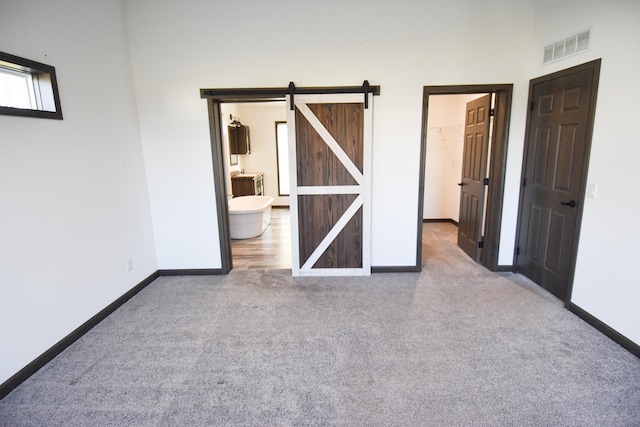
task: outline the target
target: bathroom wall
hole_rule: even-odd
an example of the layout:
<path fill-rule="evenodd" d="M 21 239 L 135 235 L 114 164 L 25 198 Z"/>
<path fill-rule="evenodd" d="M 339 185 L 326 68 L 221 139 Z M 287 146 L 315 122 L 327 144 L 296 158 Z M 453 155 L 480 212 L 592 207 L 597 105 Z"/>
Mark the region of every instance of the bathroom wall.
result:
<path fill-rule="evenodd" d="M 265 195 L 274 197 L 274 206 L 289 206 L 289 196 L 278 196 L 278 182 L 275 121 L 286 121 L 287 112 L 284 102 L 277 103 L 250 103 L 236 104 L 239 106 L 238 113 L 242 123 L 250 127 L 251 143 L 251 155 L 240 155 L 241 166 L 247 172 L 264 172 L 264 187 Z"/>
<path fill-rule="evenodd" d="M 245 156 L 237 155 L 237 164 L 231 166 L 230 148 L 229 144 L 228 127 L 232 121 L 230 116 L 236 117 L 240 117 L 239 108 L 239 104 L 225 103 L 220 106 L 221 115 L 222 145 L 223 158 L 225 162 L 226 174 L 226 184 L 225 182 L 228 197 L 232 197 L 232 190 L 230 177 L 232 172 L 240 172 L 242 169 L 242 158 Z"/>

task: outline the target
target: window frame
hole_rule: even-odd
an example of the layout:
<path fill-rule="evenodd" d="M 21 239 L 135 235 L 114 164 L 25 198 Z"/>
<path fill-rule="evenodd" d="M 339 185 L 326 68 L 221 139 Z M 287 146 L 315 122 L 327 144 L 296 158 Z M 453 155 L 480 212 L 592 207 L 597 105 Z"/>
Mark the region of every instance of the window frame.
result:
<path fill-rule="evenodd" d="M 7 69 L 10 73 L 25 74 L 30 75 L 33 81 L 34 93 L 29 94 L 39 100 L 39 108 L 22 108 L 6 106 L 0 106 L 0 115 L 4 115 L 28 117 L 62 120 L 63 118 L 56 76 L 55 67 L 13 55 L 4 52 L 0 52 L 0 68 Z M 53 101 L 53 105 L 54 111 L 45 110 L 41 102 L 44 89 L 48 92 Z"/>

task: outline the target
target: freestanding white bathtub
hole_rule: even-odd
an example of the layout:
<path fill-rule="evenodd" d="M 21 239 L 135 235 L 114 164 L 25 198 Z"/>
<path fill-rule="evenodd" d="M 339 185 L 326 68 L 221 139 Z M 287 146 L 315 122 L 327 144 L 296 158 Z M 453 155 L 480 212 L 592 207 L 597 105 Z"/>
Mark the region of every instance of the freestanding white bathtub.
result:
<path fill-rule="evenodd" d="M 270 223 L 271 206 L 274 200 L 271 196 L 242 196 L 230 199 L 228 203 L 229 209 L 229 219 L 230 237 L 233 239 L 246 239 L 258 236 L 262 234 Z"/>

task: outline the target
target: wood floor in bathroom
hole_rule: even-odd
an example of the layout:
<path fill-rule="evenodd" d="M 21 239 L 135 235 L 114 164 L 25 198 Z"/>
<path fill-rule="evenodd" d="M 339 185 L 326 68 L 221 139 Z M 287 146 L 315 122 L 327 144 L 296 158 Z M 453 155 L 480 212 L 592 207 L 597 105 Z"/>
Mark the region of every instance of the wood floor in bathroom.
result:
<path fill-rule="evenodd" d="M 291 245 L 290 212 L 288 208 L 274 207 L 271 212 L 271 223 L 262 235 L 251 239 L 231 240 L 232 247 L 233 269 L 291 269 Z M 448 222 L 428 222 L 423 224 L 423 244 L 444 239 L 448 240 L 455 244 L 457 237 L 457 226 Z M 428 257 L 429 248 L 423 245 L 423 258 Z"/>
<path fill-rule="evenodd" d="M 251 239 L 231 240 L 233 269 L 291 269 L 291 249 L 290 212 L 288 208 L 273 207 L 271 211 L 271 223 L 262 235 Z"/>

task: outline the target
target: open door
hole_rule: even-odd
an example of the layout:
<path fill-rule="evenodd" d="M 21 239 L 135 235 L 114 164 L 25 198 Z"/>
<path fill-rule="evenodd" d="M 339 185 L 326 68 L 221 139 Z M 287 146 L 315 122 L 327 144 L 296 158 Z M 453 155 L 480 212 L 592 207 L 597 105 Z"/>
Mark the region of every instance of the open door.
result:
<path fill-rule="evenodd" d="M 530 103 L 525 144 L 522 185 L 518 225 L 518 235 L 515 262 L 516 269 L 562 300 L 569 298 L 578 241 L 580 221 L 585 189 L 600 62 L 599 60 L 530 81 Z"/>
<path fill-rule="evenodd" d="M 371 270 L 370 252 L 371 178 L 371 151 L 373 94 L 335 94 L 295 95 L 293 109 L 291 105 L 291 96 L 287 97 L 290 163 L 290 198 L 292 241 L 292 272 L 293 276 L 344 275 L 369 275 Z M 365 106 L 365 95 L 368 99 Z"/>
<path fill-rule="evenodd" d="M 487 95 L 467 103 L 465 123 L 462 171 L 460 202 L 460 209 L 458 231 L 458 245 L 476 262 L 480 261 L 483 226 L 486 185 L 485 180 L 487 176 L 487 161 L 489 146 L 490 114 L 491 106 L 491 95 Z"/>

